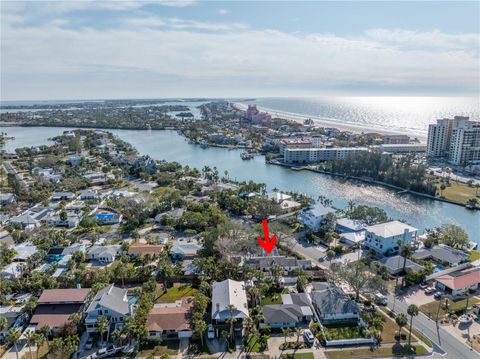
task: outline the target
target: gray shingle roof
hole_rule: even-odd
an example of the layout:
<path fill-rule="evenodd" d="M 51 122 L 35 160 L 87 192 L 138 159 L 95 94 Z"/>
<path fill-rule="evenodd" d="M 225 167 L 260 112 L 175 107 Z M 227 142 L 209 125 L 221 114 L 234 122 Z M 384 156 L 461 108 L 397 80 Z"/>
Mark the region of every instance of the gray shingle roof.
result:
<path fill-rule="evenodd" d="M 130 314 L 130 307 L 127 296 L 127 290 L 116 287 L 112 284 L 100 290 L 95 296 L 87 309 L 87 312 L 91 312 L 95 310 L 99 305 L 103 307 L 124 315 Z"/>
<path fill-rule="evenodd" d="M 389 273 L 395 273 L 403 269 L 404 260 L 404 256 L 396 256 L 383 258 L 383 259 L 379 261 L 384 265 L 385 265 Z M 411 270 L 415 271 L 422 270 L 424 267 L 414 262 L 407 258 L 406 263 L 406 270 Z"/>
<path fill-rule="evenodd" d="M 277 304 L 273 305 L 263 305 L 264 322 L 267 324 L 286 323 L 298 322 L 300 317 L 303 315 L 300 306 L 293 304 Z"/>
<path fill-rule="evenodd" d="M 357 303 L 352 300 L 349 296 L 344 293 L 336 286 L 327 284 L 323 290 L 316 290 L 312 292 L 312 301 L 320 312 L 320 314 L 337 313 L 345 313 L 360 312 Z"/>
<path fill-rule="evenodd" d="M 455 264 L 464 261 L 468 260 L 468 254 L 458 250 L 456 250 L 447 246 L 440 245 L 430 248 L 425 248 L 418 250 L 411 256 L 420 260 L 425 259 L 432 258 L 438 261 L 443 262 L 447 262 L 451 264 Z"/>

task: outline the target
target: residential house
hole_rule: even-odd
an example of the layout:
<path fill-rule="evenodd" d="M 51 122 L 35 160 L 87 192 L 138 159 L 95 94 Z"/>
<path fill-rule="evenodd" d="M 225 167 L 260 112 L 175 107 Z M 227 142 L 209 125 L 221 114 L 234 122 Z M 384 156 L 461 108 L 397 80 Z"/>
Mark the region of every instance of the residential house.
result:
<path fill-rule="evenodd" d="M 217 336 L 223 330 L 229 330 L 229 326 L 226 321 L 229 317 L 233 317 L 237 319 L 234 330 L 237 333 L 242 331 L 243 324 L 243 320 L 249 316 L 245 287 L 244 282 L 228 279 L 221 282 L 214 282 L 212 285 L 212 311 L 211 316 L 212 322 L 216 327 Z"/>
<path fill-rule="evenodd" d="M 79 243 L 75 243 L 71 245 L 66 247 L 58 246 L 51 247 L 48 252 L 47 255 L 46 259 L 50 262 L 55 261 L 59 261 L 63 258 L 68 255 L 72 255 L 76 252 L 81 252 L 85 253 L 86 251 L 86 246 L 83 244 Z"/>
<path fill-rule="evenodd" d="M 24 270 L 24 264 L 22 263 L 15 262 L 8 264 L 1 269 L 0 273 L 0 277 L 6 279 L 15 279 L 19 278 L 22 274 Z"/>
<path fill-rule="evenodd" d="M 0 205 L 7 205 L 11 204 L 15 202 L 15 195 L 12 193 L 0 193 Z"/>
<path fill-rule="evenodd" d="M 405 246 L 411 246 L 417 239 L 417 235 L 418 229 L 399 221 L 391 221 L 367 227 L 364 244 L 368 248 L 381 255 L 394 255 L 399 253 L 399 242 Z"/>
<path fill-rule="evenodd" d="M 81 192 L 80 191 L 79 199 L 83 201 L 90 200 L 96 200 L 100 198 L 100 197 L 96 191 L 92 190 L 85 190 Z"/>
<path fill-rule="evenodd" d="M 48 218 L 47 223 L 51 226 L 58 227 L 62 227 L 73 228 L 77 227 L 80 222 L 80 216 L 77 214 L 71 211 L 67 212 L 67 217 L 66 219 L 62 219 L 59 213 L 53 215 Z"/>
<path fill-rule="evenodd" d="M 269 193 L 268 198 L 278 204 L 281 208 L 283 212 L 288 212 L 299 208 L 303 205 L 302 204 L 296 201 L 292 200 L 292 196 L 281 192 L 274 192 L 270 194 Z"/>
<path fill-rule="evenodd" d="M 85 324 L 87 333 L 93 333 L 97 332 L 97 321 L 100 316 L 106 317 L 109 323 L 109 332 L 112 333 L 115 329 L 123 326 L 126 319 L 132 315 L 134 311 L 133 305 L 129 302 L 127 294 L 129 290 L 119 288 L 111 284 L 98 292 L 92 300 L 85 312 L 86 313 Z"/>
<path fill-rule="evenodd" d="M 414 262 L 409 259 L 399 255 L 395 256 L 382 258 L 380 261 L 386 268 L 389 274 L 393 276 L 393 275 L 397 275 L 402 274 L 403 270 L 404 262 L 405 264 L 405 272 L 415 271 L 419 271 L 424 269 L 424 267 Z"/>
<path fill-rule="evenodd" d="M 282 304 L 268 305 L 263 305 L 264 320 L 261 324 L 261 326 L 267 326 L 271 328 L 293 328 L 302 323 L 309 323 L 313 316 L 313 314 L 310 301 L 306 293 L 291 293 L 289 294 L 282 294 Z"/>
<path fill-rule="evenodd" d="M 192 259 L 196 257 L 199 250 L 203 248 L 203 246 L 195 240 L 191 239 L 180 239 L 173 242 L 171 250 L 171 256 L 173 260 Z"/>
<path fill-rule="evenodd" d="M 456 266 L 469 260 L 469 255 L 463 251 L 457 250 L 445 245 L 441 244 L 440 245 L 436 245 L 430 248 L 424 248 L 420 249 L 413 253 L 412 257 L 418 260 L 426 260 L 430 259 L 438 263 L 443 265 Z"/>
<path fill-rule="evenodd" d="M 152 257 L 156 257 L 161 253 L 163 249 L 163 245 L 154 245 L 139 243 L 134 243 L 129 247 L 128 252 L 129 255 L 135 255 L 133 256 L 143 257 L 148 254 Z"/>
<path fill-rule="evenodd" d="M 12 249 L 16 252 L 16 254 L 13 260 L 17 262 L 24 262 L 28 260 L 28 258 L 29 258 L 38 252 L 38 248 L 34 245 L 29 243 L 23 243 L 15 245 Z"/>
<path fill-rule="evenodd" d="M 4 343 L 4 341 L 8 335 L 8 330 L 11 328 L 17 329 L 22 328 L 28 321 L 29 315 L 27 312 L 23 312 L 25 305 L 17 305 L 16 304 L 10 305 L 0 306 L 0 317 L 5 318 L 7 321 L 6 326 L 0 330 L 0 342 Z"/>
<path fill-rule="evenodd" d="M 326 283 L 316 283 L 314 289 L 311 293 L 312 303 L 315 310 L 321 322 L 325 324 L 326 323 L 345 322 L 358 321 L 360 317 L 360 310 L 357 303 L 354 301 L 338 287 L 330 283 L 324 282 Z"/>
<path fill-rule="evenodd" d="M 89 248 L 87 252 L 87 256 L 88 260 L 93 261 L 99 262 L 105 264 L 112 263 L 121 250 L 121 245 L 107 245 L 103 246 L 99 245 L 95 245 Z"/>
<path fill-rule="evenodd" d="M 48 326 L 53 334 L 62 332 L 66 326 L 70 323 L 70 316 L 75 313 L 81 313 L 85 302 L 90 292 L 90 288 L 75 288 L 71 289 L 45 289 L 38 300 L 36 309 L 30 321 L 30 326 L 34 326 L 36 330 L 38 330 L 45 326 Z"/>
<path fill-rule="evenodd" d="M 88 172 L 83 175 L 83 176 L 88 182 L 90 186 L 100 185 L 106 182 L 106 176 L 104 173 L 98 172 Z"/>
<path fill-rule="evenodd" d="M 297 269 L 301 269 L 308 270 L 312 268 L 311 260 L 300 260 L 296 258 L 292 257 L 278 256 L 261 256 L 259 257 L 253 257 L 246 260 L 245 265 L 251 267 L 261 270 L 263 272 L 271 272 L 272 266 L 277 265 L 284 269 L 286 271 L 290 273 Z"/>
<path fill-rule="evenodd" d="M 74 193 L 73 192 L 65 191 L 57 191 L 52 194 L 51 199 L 53 201 L 60 201 L 64 200 L 65 201 L 69 201 L 73 200 L 74 197 Z"/>
<path fill-rule="evenodd" d="M 190 338 L 193 334 L 193 329 L 191 320 L 193 303 L 193 297 L 185 297 L 173 303 L 162 303 L 154 304 L 153 308 L 151 309 L 147 318 L 148 340 L 162 339 L 171 339 Z"/>
<path fill-rule="evenodd" d="M 301 224 L 306 228 L 311 231 L 315 232 L 319 231 L 324 221 L 328 215 L 335 215 L 335 210 L 329 207 L 324 206 L 318 203 L 313 206 L 302 210 L 299 217 Z"/>
<path fill-rule="evenodd" d="M 480 280 L 480 267 L 474 267 L 474 268 L 456 272 L 443 275 L 435 278 L 436 282 L 436 288 L 450 294 L 454 297 L 463 295 L 464 292 L 468 290 L 473 291 L 479 288 Z"/>
<path fill-rule="evenodd" d="M 23 214 L 25 215 L 21 215 L 11 218 L 9 221 L 9 223 L 15 226 L 17 226 L 21 229 L 26 231 L 30 231 L 39 226 L 39 222 L 35 218 L 28 214 Z"/>
<path fill-rule="evenodd" d="M 177 220 L 181 218 L 183 214 L 186 210 L 186 208 L 178 208 L 165 212 L 163 212 L 159 214 L 155 217 L 155 221 L 160 224 L 162 224 L 162 219 L 165 215 L 165 217 L 169 217 Z"/>

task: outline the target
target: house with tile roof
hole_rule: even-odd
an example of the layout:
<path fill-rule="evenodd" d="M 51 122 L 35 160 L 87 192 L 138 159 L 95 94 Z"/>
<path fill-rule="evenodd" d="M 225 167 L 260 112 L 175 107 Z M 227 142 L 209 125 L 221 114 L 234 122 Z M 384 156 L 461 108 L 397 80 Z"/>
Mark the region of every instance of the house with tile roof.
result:
<path fill-rule="evenodd" d="M 153 308 L 151 309 L 147 318 L 148 340 L 162 339 L 169 339 L 190 338 L 193 334 L 192 320 L 193 297 L 185 297 L 173 303 L 160 303 L 154 304 Z"/>
<path fill-rule="evenodd" d="M 468 290 L 473 291 L 478 289 L 480 284 L 480 267 L 474 267 L 474 268 L 451 273 L 440 276 L 436 278 L 436 288 L 450 294 L 454 297 L 458 296 L 462 296 L 464 292 Z"/>

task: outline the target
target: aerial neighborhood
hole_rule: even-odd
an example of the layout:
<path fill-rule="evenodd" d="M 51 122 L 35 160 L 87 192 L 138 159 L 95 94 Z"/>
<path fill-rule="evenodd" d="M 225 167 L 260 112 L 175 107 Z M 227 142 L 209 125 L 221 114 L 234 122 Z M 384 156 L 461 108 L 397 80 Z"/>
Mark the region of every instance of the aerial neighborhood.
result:
<path fill-rule="evenodd" d="M 139 154 L 134 147 L 104 129 L 77 129 L 64 131 L 48 145 L 19 148 L 2 163 L 0 250 L 0 338 L 4 355 L 15 352 L 23 357 L 74 358 L 132 357 L 147 358 L 240 356 L 240 352 L 253 358 L 293 358 L 296 352 L 317 358 L 359 357 L 373 347 L 377 356 L 427 355 L 435 350 L 431 340 L 419 330 L 423 322 L 435 323 L 466 347 L 479 348 L 480 316 L 480 254 L 464 229 L 451 223 L 423 232 L 400 218 L 390 218 L 384 210 L 349 201 L 344 208 L 326 197 L 312 198 L 305 194 L 268 188 L 265 184 L 235 180 L 227 171 L 220 174 L 216 167 L 193 168 Z M 402 157 L 385 153 L 422 151 L 423 147 L 402 137 L 350 137 L 350 143 L 331 128 L 316 136 L 284 136 L 291 123 L 284 122 L 284 129 L 272 129 L 272 118 L 250 106 L 241 119 L 257 129 L 267 128 L 262 137 L 252 137 L 252 127 L 237 133 L 239 141 L 229 140 L 224 143 L 253 148 L 260 140 L 272 164 L 291 166 L 318 164 L 305 170 L 340 172 L 350 176 L 358 176 L 354 167 L 341 167 L 355 156 L 362 156 L 366 162 L 388 158 L 393 172 L 404 165 Z M 436 195 L 435 177 L 418 176 L 404 189 Z M 270 233 L 278 239 L 271 253 L 259 247 L 257 237 L 265 235 L 260 221 L 267 219 Z M 238 108 L 217 102 L 203 108 L 204 114 L 239 114 Z M 185 125 L 182 135 L 201 146 L 208 140 L 199 130 Z M 385 146 L 378 151 L 366 146 Z"/>

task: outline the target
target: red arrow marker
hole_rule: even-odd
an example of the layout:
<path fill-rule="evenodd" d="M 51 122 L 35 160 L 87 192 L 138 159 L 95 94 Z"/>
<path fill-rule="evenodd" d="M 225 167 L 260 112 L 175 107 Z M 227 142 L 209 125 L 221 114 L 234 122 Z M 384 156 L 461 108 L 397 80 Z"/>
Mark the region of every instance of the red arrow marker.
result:
<path fill-rule="evenodd" d="M 265 240 L 263 240 L 259 235 L 258 238 L 258 242 L 261 247 L 268 253 L 271 253 L 274 247 L 277 240 L 276 234 L 275 233 L 270 241 L 269 234 L 268 225 L 266 220 L 264 218 L 262 221 L 264 236 Z"/>

